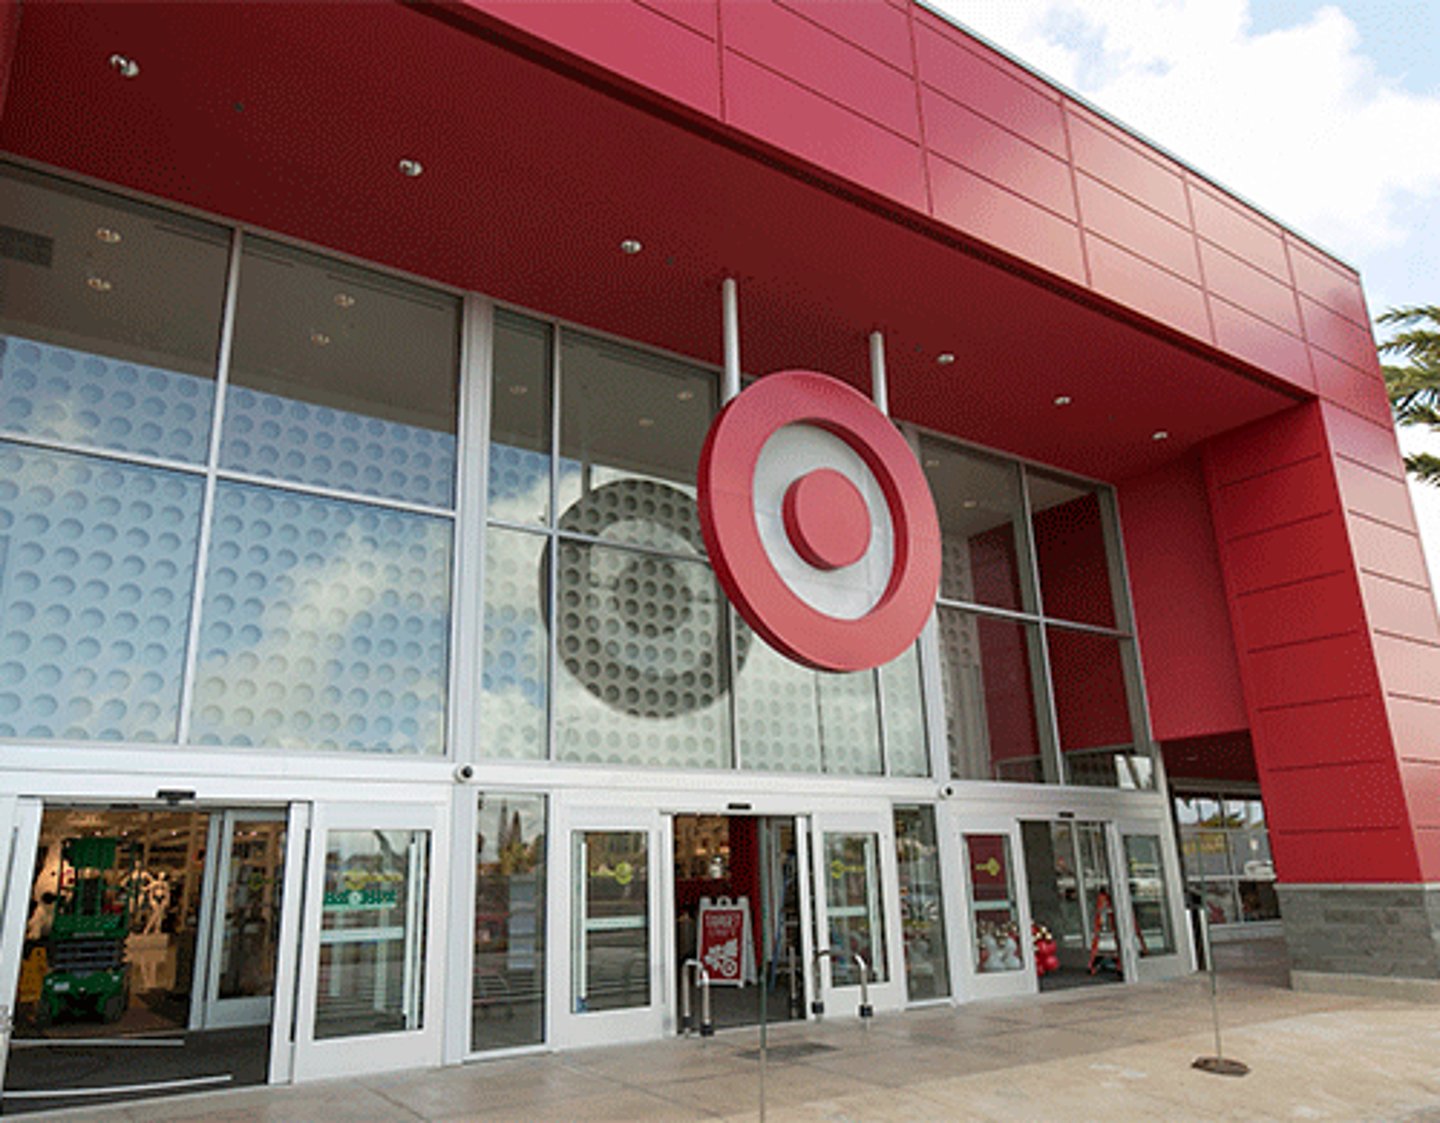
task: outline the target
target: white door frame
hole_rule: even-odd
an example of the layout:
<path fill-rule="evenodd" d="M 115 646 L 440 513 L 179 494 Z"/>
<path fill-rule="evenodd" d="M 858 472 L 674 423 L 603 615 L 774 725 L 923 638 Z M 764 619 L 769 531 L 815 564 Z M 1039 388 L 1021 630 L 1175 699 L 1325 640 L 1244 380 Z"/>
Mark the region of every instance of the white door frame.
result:
<path fill-rule="evenodd" d="M 285 880 L 282 889 L 281 910 L 271 1027 L 268 1082 L 274 1084 L 291 1082 L 294 1073 L 296 1013 L 298 994 L 301 932 L 304 926 L 308 881 L 308 863 L 311 845 L 310 832 L 312 805 L 307 802 L 290 803 L 287 815 L 285 854 Z"/>
<path fill-rule="evenodd" d="M 304 921 L 301 936 L 292 1074 L 295 1081 L 440 1064 L 442 1052 L 445 982 L 445 906 L 450 854 L 449 803 L 316 803 L 313 810 L 305 882 Z M 418 830 L 430 832 L 423 910 L 412 882 L 406 895 L 412 915 L 406 920 L 412 931 L 418 926 L 423 942 L 419 1026 L 407 1030 L 319 1039 L 314 1034 L 318 995 L 327 839 L 331 830 Z"/>
<path fill-rule="evenodd" d="M 878 901 L 881 928 L 885 944 L 887 979 L 884 983 L 870 982 L 869 1001 L 875 1010 L 899 1010 L 907 1003 L 895 844 L 893 806 L 885 806 L 863 811 L 815 812 L 811 817 L 812 877 L 816 935 L 829 944 L 829 927 L 824 836 L 828 834 L 875 834 L 877 847 Z M 834 983 L 832 956 L 821 959 L 817 973 L 819 988 L 818 1000 L 823 1002 L 827 1017 L 847 1017 L 861 1006 L 861 989 L 860 985 L 838 986 Z"/>
<path fill-rule="evenodd" d="M 950 915 L 957 917 L 959 929 L 954 942 L 961 963 L 957 978 L 964 980 L 965 999 L 980 999 L 1033 994 L 1038 988 L 1035 966 L 1026 860 L 1020 833 L 1020 821 L 1018 817 L 997 815 L 990 817 L 967 817 L 955 822 L 953 836 L 959 869 L 958 907 L 952 907 Z M 966 835 L 1001 835 L 1009 840 L 1010 874 L 1019 926 L 1022 968 L 1018 970 L 981 972 L 976 967 L 978 957 L 975 945 L 975 911 L 971 888 L 972 878 L 965 841 Z"/>
<path fill-rule="evenodd" d="M 1180 888 L 1171 872 L 1178 867 L 1173 834 L 1169 822 L 1134 818 L 1121 818 L 1112 822 L 1112 860 L 1118 873 L 1115 877 L 1116 910 L 1121 928 L 1126 980 L 1147 981 L 1176 977 L 1188 973 L 1192 959 L 1188 916 L 1184 909 Z M 1141 938 L 1137 928 L 1137 917 L 1130 891 L 1128 858 L 1124 844 L 1125 837 L 1141 835 L 1157 838 L 1160 846 L 1161 871 L 1174 951 L 1166 955 L 1141 954 Z"/>
<path fill-rule="evenodd" d="M 23 957 L 34 866 L 43 808 L 40 799 L 0 795 L 0 1088 L 3 1088 L 19 977 Z"/>

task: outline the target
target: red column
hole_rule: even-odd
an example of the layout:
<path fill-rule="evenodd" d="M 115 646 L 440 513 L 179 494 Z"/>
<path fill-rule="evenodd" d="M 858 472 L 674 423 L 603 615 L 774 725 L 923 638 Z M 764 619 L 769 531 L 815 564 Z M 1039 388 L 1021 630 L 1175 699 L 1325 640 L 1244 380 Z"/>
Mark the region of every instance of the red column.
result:
<path fill-rule="evenodd" d="M 0 115 L 3 115 L 10 78 L 16 51 L 21 10 L 20 0 L 0 0 Z"/>

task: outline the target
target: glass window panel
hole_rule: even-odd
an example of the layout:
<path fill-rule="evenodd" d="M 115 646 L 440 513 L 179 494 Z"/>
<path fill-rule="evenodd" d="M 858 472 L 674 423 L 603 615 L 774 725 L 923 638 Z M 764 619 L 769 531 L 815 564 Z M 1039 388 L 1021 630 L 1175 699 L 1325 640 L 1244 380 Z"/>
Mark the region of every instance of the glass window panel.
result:
<path fill-rule="evenodd" d="M 485 757 L 507 759 L 543 759 L 547 756 L 546 723 L 548 668 L 548 634 L 545 623 L 546 609 L 544 602 L 547 537 L 490 527 L 486 528 L 484 637 L 479 706 L 481 751 Z"/>
<path fill-rule="evenodd" d="M 1177 814 L 1181 824 L 1194 824 L 1202 826 L 1219 827 L 1221 823 L 1221 812 L 1219 800 L 1205 796 L 1193 795 L 1183 795 L 1176 798 Z"/>
<path fill-rule="evenodd" d="M 1274 880 L 1274 871 L 1267 831 L 1239 831 L 1228 834 L 1232 868 L 1236 875 L 1254 880 Z"/>
<path fill-rule="evenodd" d="M 423 981 L 426 899 L 428 891 L 429 832 L 420 830 L 337 830 L 327 834 L 314 1034 L 319 1039 L 420 1029 L 423 1024 Z"/>
<path fill-rule="evenodd" d="M 1075 824 L 1068 822 L 1040 822 L 1024 821 L 1021 825 L 1029 900 L 1033 922 L 1048 930 L 1056 943 L 1055 952 L 1063 967 L 1088 966 L 1087 920 L 1083 915 L 1087 904 L 1077 872 Z"/>
<path fill-rule="evenodd" d="M 1242 919 L 1246 922 L 1272 921 L 1281 919 L 1275 887 L 1272 880 L 1240 880 L 1236 884 Z"/>
<path fill-rule="evenodd" d="M 234 823 L 230 841 L 229 874 L 223 889 L 225 903 L 219 971 L 218 998 L 273 996 L 279 932 L 281 895 L 284 873 L 286 827 L 284 821 L 240 819 Z"/>
<path fill-rule="evenodd" d="M 49 439 L 191 462 L 203 462 L 209 446 L 218 344 L 230 239 L 223 228 L 17 168 L 0 169 L 0 332 L 0 428 Z"/>
<path fill-rule="evenodd" d="M 1165 879 L 1164 861 L 1159 837 L 1154 835 L 1125 835 L 1124 842 L 1128 883 L 1136 930 L 1139 938 L 1139 952 L 1142 957 L 1174 954 L 1175 946 Z"/>
<path fill-rule="evenodd" d="M 882 769 L 876 675 L 870 671 L 841 674 L 814 672 L 819 705 L 822 769 L 827 773 L 854 775 L 879 775 Z"/>
<path fill-rule="evenodd" d="M 893 776 L 929 776 L 930 768 L 917 647 L 912 646 L 902 655 L 879 669 L 882 694 L 885 748 L 889 774 Z"/>
<path fill-rule="evenodd" d="M 888 981 L 884 934 L 878 836 L 873 833 L 840 833 L 824 832 L 824 843 L 826 912 L 829 928 L 832 981 L 834 986 L 858 986 L 861 980 L 857 956 L 862 957 L 870 968 L 869 982 L 880 983 Z"/>
<path fill-rule="evenodd" d="M 693 499 L 697 462 L 716 405 L 717 385 L 713 373 L 627 347 L 574 332 L 565 332 L 561 344 L 561 421 L 558 507 L 561 528 L 618 541 L 676 549 L 704 556 Z"/>
<path fill-rule="evenodd" d="M 573 907 L 572 1006 L 576 1013 L 649 1006 L 650 1000 L 649 908 L 647 839 L 645 832 L 589 831 L 573 834 L 572 876 L 576 899 Z"/>
<path fill-rule="evenodd" d="M 1097 490 L 1092 486 L 1032 471 L 1027 473 L 1043 607 L 1046 617 L 1071 620 L 1104 627 L 1117 627 L 1106 542 L 1110 524 Z"/>
<path fill-rule="evenodd" d="M 478 1051 L 538 1043 L 544 1040 L 546 821 L 544 796 L 512 793 L 482 793 L 478 798 L 471 1050 Z"/>
<path fill-rule="evenodd" d="M 1045 778 L 1042 756 L 1045 741 L 1036 704 L 1034 684 L 1042 680 L 1035 660 L 1038 652 L 1037 629 L 1032 625 L 943 607 L 938 610 L 947 732 L 952 775 L 964 779 L 1040 782 Z"/>
<path fill-rule="evenodd" d="M 930 807 L 895 808 L 895 824 L 907 993 L 911 1001 L 948 996 L 950 992 L 944 921 L 945 916 L 940 876 L 934 809 Z"/>
<path fill-rule="evenodd" d="M 972 930 L 972 967 L 978 974 L 1021 970 L 1024 966 L 1024 955 L 1009 836 L 1001 834 L 965 834 L 964 841 Z"/>
<path fill-rule="evenodd" d="M 348 749 L 437 755 L 445 749 L 452 526 L 450 520 L 224 482 L 218 486 L 205 589 L 192 734 L 201 743 L 305 749 Z"/>
<path fill-rule="evenodd" d="M 1227 877 L 1231 875 L 1228 854 L 1228 837 L 1224 832 L 1200 829 L 1187 829 L 1181 834 L 1185 868 L 1189 874 L 1194 875 Z"/>
<path fill-rule="evenodd" d="M 1259 800 L 1245 799 L 1226 799 L 1222 802 L 1227 828 L 1240 829 L 1264 826 L 1263 806 Z"/>
<path fill-rule="evenodd" d="M 934 496 L 942 530 L 942 573 L 940 595 L 945 598 L 1033 612 L 1033 591 L 1020 559 L 1028 557 L 1018 466 L 928 439 L 922 446 L 923 465 Z"/>
<path fill-rule="evenodd" d="M 78 455 L 46 452 L 0 442 L 0 737 L 146 742 L 175 741 L 197 551 L 203 482 L 198 476 L 117 464 Z"/>
<path fill-rule="evenodd" d="M 1216 925 L 1238 922 L 1240 914 L 1234 881 L 1228 879 L 1208 880 L 1201 882 L 1191 881 L 1191 889 L 1201 894 L 1209 924 Z"/>
<path fill-rule="evenodd" d="M 513 522 L 544 523 L 548 518 L 550 502 L 551 398 L 551 328 L 546 324 L 503 311 L 496 312 L 488 483 L 489 517 Z"/>
<path fill-rule="evenodd" d="M 1122 640 L 1113 637 L 1051 626 L 1047 631 L 1058 734 L 1070 784 L 1131 788 L 1148 788 L 1153 780 L 1149 755 L 1136 752 L 1132 720 L 1127 695 L 1127 662 L 1122 651 Z"/>
<path fill-rule="evenodd" d="M 731 763 L 727 696 L 729 679 L 724 633 L 725 602 L 706 564 L 561 539 L 558 543 L 556 742 L 559 759 L 589 763 L 613 763 L 672 768 L 719 768 Z"/>
<path fill-rule="evenodd" d="M 241 472 L 443 508 L 453 506 L 457 413 L 460 301 L 456 298 L 348 264 L 252 237 L 244 242 L 233 351 L 222 433 L 221 466 Z"/>
<path fill-rule="evenodd" d="M 736 715 L 742 767 L 748 770 L 792 772 L 820 772 L 822 759 L 818 710 L 820 705 L 817 674 L 781 656 L 735 616 L 736 649 L 746 652 L 746 659 L 740 667 L 736 688 Z"/>

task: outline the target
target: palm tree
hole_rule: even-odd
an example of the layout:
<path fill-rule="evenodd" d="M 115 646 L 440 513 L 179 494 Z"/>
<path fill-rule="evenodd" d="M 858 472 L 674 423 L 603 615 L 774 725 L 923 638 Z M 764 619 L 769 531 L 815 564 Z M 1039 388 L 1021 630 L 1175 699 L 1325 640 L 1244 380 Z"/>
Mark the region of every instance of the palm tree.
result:
<path fill-rule="evenodd" d="M 1378 318 L 1378 323 L 1402 328 L 1379 347 L 1380 354 L 1404 359 L 1404 366 L 1383 366 L 1390 401 L 1398 424 L 1425 426 L 1440 435 L 1440 305 L 1399 307 L 1388 310 Z M 1440 487 L 1440 457 L 1426 453 L 1405 456 L 1407 470 L 1423 481 Z"/>

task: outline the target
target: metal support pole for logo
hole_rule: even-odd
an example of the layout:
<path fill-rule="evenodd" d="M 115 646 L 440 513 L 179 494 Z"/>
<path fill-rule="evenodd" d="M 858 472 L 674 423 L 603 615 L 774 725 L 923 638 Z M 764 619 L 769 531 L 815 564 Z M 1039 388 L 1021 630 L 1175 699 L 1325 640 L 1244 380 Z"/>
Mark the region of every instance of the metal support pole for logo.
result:
<path fill-rule="evenodd" d="M 1250 1072 L 1249 1066 L 1238 1060 L 1223 1055 L 1218 1007 L 1218 990 L 1216 966 L 1211 943 L 1208 913 L 1202 899 L 1200 912 L 1202 944 L 1209 975 L 1209 985 L 1216 1053 L 1212 1056 L 1201 1056 L 1192 1063 L 1192 1067 L 1201 1071 L 1219 1075 L 1234 1076 L 1244 1076 Z"/>
<path fill-rule="evenodd" d="M 880 330 L 870 332 L 869 339 L 872 399 L 877 409 L 888 417 L 888 385 L 885 358 L 884 336 Z"/>
<path fill-rule="evenodd" d="M 738 291 L 736 279 L 727 277 L 722 280 L 722 316 L 724 361 L 722 387 L 722 404 L 727 403 L 739 395 L 741 387 L 741 371 L 739 346 Z"/>

